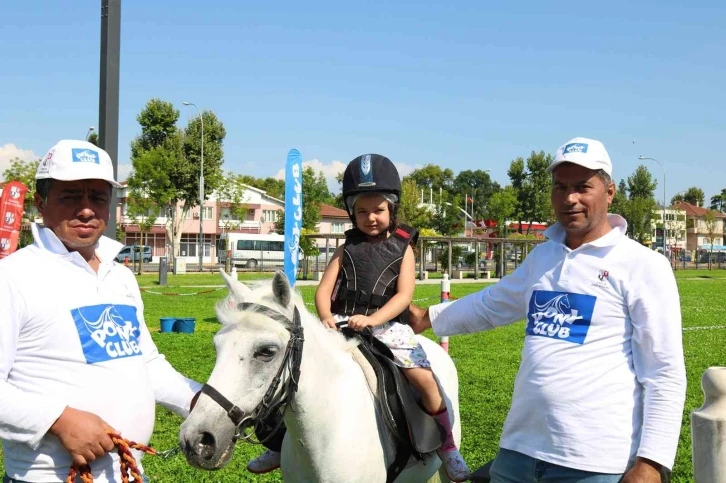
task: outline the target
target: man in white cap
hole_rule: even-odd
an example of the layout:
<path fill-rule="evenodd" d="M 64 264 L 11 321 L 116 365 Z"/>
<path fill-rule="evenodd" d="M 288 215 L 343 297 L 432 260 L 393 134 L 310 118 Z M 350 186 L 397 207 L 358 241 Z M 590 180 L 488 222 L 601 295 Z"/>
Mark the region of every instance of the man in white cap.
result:
<path fill-rule="evenodd" d="M 472 333 L 526 320 L 524 346 L 511 406 L 502 432 L 499 451 L 491 467 L 491 483 L 641 483 L 657 483 L 673 466 L 679 438 L 686 384 L 678 290 L 668 259 L 626 237 L 626 220 L 607 211 L 615 193 L 610 157 L 600 141 L 576 137 L 560 147 L 547 171 L 552 173 L 551 201 L 558 221 L 544 232 L 549 240 L 537 246 L 513 273 L 490 287 L 449 304 L 435 305 L 426 310 L 413 306 L 412 324 L 416 333 L 431 327 L 438 336 Z"/>
<path fill-rule="evenodd" d="M 72 465 L 90 465 L 96 483 L 121 481 L 119 459 L 108 431 L 112 430 L 135 442 L 148 443 L 153 430 L 155 401 L 185 417 L 200 385 L 178 374 L 158 351 L 145 324 L 139 288 L 131 271 L 113 261 L 122 244 L 103 236 L 110 214 L 113 187 L 121 186 L 114 179 L 112 161 L 106 152 L 85 141 L 62 140 L 49 150 L 37 168 L 35 202 L 44 225 L 31 225 L 35 243 L 0 261 L 0 438 L 3 442 L 4 482 L 64 482 Z"/>

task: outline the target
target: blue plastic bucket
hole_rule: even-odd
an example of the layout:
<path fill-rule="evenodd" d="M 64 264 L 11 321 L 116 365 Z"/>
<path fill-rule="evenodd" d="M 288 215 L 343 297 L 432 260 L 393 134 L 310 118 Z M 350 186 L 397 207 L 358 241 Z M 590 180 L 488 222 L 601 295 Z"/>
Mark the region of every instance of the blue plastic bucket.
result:
<path fill-rule="evenodd" d="M 160 317 L 160 332 L 165 333 L 169 333 L 175 331 L 175 324 L 178 319 L 177 317 Z"/>
<path fill-rule="evenodd" d="M 176 323 L 174 327 L 174 331 L 180 333 L 194 333 L 195 327 L 195 318 L 186 317 L 184 318 L 178 318 Z"/>

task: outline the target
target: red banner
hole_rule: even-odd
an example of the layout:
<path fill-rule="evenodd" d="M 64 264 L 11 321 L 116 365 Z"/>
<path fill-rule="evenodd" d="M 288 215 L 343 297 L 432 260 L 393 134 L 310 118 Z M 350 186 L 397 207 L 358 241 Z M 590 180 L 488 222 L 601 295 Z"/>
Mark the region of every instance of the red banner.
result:
<path fill-rule="evenodd" d="M 0 194 L 0 259 L 9 255 L 17 249 L 24 210 L 23 204 L 27 188 L 24 184 L 18 181 L 10 181 L 3 186 L 2 196 Z"/>

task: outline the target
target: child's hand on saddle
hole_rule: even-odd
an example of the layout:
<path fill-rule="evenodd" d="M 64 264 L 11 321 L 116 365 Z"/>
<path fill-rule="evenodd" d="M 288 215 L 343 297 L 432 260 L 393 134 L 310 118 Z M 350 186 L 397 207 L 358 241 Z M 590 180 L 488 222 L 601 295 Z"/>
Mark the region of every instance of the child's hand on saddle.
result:
<path fill-rule="evenodd" d="M 331 329 L 333 329 L 337 330 L 338 328 L 336 325 L 337 320 L 333 315 L 322 320 L 323 325 Z"/>
<path fill-rule="evenodd" d="M 348 321 L 348 326 L 353 329 L 357 330 L 361 330 L 367 327 L 372 327 L 377 325 L 374 320 L 370 317 L 358 314 L 360 315 L 353 315 Z"/>

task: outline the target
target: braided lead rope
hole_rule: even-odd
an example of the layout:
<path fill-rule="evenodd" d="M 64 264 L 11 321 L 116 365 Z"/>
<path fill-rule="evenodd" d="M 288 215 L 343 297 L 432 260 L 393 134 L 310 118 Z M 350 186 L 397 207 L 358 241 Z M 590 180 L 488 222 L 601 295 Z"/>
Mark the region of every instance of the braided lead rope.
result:
<path fill-rule="evenodd" d="M 124 439 L 118 433 L 108 432 L 117 448 L 120 460 L 122 483 L 129 483 L 129 472 L 135 482 L 139 483 L 143 481 L 134 457 L 131 452 L 131 448 L 139 450 L 151 455 L 157 455 L 156 450 L 148 446 L 137 443 L 133 441 Z M 81 466 L 74 464 L 71 468 L 67 477 L 64 483 L 75 483 L 77 477 L 80 477 L 82 483 L 90 483 L 94 482 L 90 466 L 86 465 Z"/>

